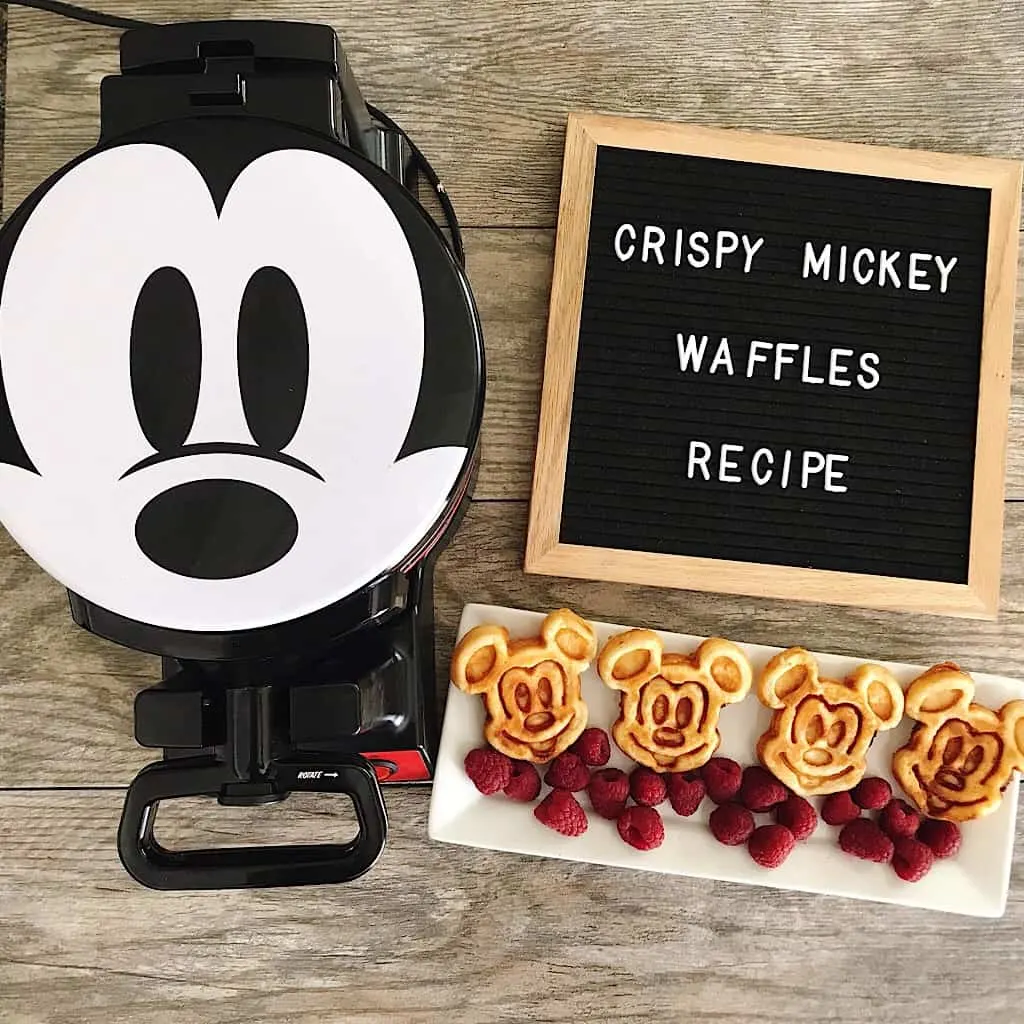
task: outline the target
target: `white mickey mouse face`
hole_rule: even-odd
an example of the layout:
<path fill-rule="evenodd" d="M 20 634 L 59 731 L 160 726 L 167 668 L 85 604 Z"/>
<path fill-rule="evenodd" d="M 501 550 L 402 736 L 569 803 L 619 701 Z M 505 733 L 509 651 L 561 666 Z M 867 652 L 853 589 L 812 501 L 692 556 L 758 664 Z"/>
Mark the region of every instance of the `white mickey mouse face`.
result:
<path fill-rule="evenodd" d="M 439 447 L 398 458 L 416 406 L 424 363 L 424 307 L 416 265 L 402 228 L 388 204 L 364 176 L 330 155 L 286 149 L 258 157 L 239 174 L 218 211 L 200 171 L 179 152 L 159 145 L 133 144 L 102 151 L 71 168 L 42 196 L 15 240 L 0 299 L 0 370 L 15 430 L 35 470 L 0 466 L 0 517 L 17 541 L 63 585 L 110 611 L 160 627 L 208 631 L 256 629 L 318 610 L 354 592 L 407 555 L 443 511 L 467 456 L 466 447 Z"/>

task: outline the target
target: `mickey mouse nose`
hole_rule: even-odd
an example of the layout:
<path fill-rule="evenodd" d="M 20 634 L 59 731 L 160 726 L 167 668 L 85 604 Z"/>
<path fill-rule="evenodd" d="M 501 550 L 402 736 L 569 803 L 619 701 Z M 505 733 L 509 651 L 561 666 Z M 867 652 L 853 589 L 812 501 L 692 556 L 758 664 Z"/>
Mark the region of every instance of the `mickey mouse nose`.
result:
<path fill-rule="evenodd" d="M 249 482 L 225 479 L 193 481 L 178 485 L 154 497 L 143 507 L 136 521 L 136 540 L 143 553 L 154 563 L 175 574 L 197 579 L 231 579 L 249 575 L 275 564 L 291 549 L 297 537 L 298 525 L 294 511 L 282 498 L 265 488 Z"/>
<path fill-rule="evenodd" d="M 965 781 L 961 776 L 951 769 L 945 768 L 936 773 L 936 781 L 941 785 L 947 789 L 956 792 L 962 792 L 965 788 Z"/>

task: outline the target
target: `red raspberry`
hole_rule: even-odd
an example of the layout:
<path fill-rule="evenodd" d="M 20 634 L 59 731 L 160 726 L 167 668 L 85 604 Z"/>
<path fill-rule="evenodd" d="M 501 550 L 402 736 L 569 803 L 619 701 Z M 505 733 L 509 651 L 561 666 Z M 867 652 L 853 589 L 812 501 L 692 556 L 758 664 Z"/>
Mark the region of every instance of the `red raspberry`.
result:
<path fill-rule="evenodd" d="M 586 832 L 588 825 L 586 814 L 570 791 L 555 788 L 534 808 L 534 815 L 541 823 L 565 836 L 576 837 Z"/>
<path fill-rule="evenodd" d="M 490 747 L 482 747 L 471 750 L 466 756 L 464 766 L 467 775 L 482 794 L 492 795 L 504 789 L 509 783 L 512 773 L 512 761 L 504 754 Z"/>
<path fill-rule="evenodd" d="M 516 760 L 511 762 L 511 779 L 504 789 L 504 794 L 510 799 L 523 802 L 532 802 L 539 794 L 541 787 L 541 778 L 536 768 L 532 763 L 522 760 Z"/>
<path fill-rule="evenodd" d="M 617 826 L 620 837 L 631 846 L 644 852 L 660 847 L 664 839 L 664 827 L 660 814 L 652 807 L 643 805 L 626 808 L 617 820 Z"/>
<path fill-rule="evenodd" d="M 789 830 L 796 841 L 803 841 L 810 837 L 816 829 L 817 821 L 817 814 L 809 801 L 802 797 L 794 794 L 788 797 L 783 803 L 776 805 L 773 810 L 775 821 Z"/>
<path fill-rule="evenodd" d="M 551 787 L 576 792 L 586 788 L 590 779 L 590 773 L 577 754 L 566 751 L 555 758 L 548 767 L 545 776 L 545 782 Z"/>
<path fill-rule="evenodd" d="M 754 817 L 743 805 L 732 803 L 723 803 L 711 813 L 708 824 L 712 833 L 719 842 L 728 846 L 737 846 L 745 843 L 754 830 Z"/>
<path fill-rule="evenodd" d="M 713 757 L 702 768 L 701 775 L 706 787 L 708 796 L 717 804 L 723 804 L 733 799 L 739 790 L 742 779 L 742 770 L 739 764 L 730 759 L 722 757 Z"/>
<path fill-rule="evenodd" d="M 912 837 L 903 836 L 896 839 L 892 863 L 893 868 L 898 876 L 906 882 L 916 882 L 923 878 L 931 868 L 934 861 L 933 851 L 924 843 Z"/>
<path fill-rule="evenodd" d="M 839 845 L 845 852 L 862 859 L 880 863 L 889 862 L 893 857 L 894 845 L 891 839 L 883 833 L 876 823 L 866 818 L 859 818 L 844 825 L 839 836 Z"/>
<path fill-rule="evenodd" d="M 606 768 L 592 773 L 588 787 L 588 792 L 593 809 L 602 817 L 612 820 L 617 819 L 624 809 L 629 795 L 629 779 L 623 771 L 613 768 Z"/>
<path fill-rule="evenodd" d="M 878 825 L 891 839 L 916 836 L 920 822 L 920 816 L 909 804 L 899 799 L 892 799 L 884 808 L 878 816 Z"/>
<path fill-rule="evenodd" d="M 916 838 L 922 842 L 930 848 L 935 858 L 941 859 L 953 856 L 958 852 L 961 844 L 961 833 L 959 828 L 955 823 L 937 819 L 925 819 L 920 826 Z"/>
<path fill-rule="evenodd" d="M 748 851 L 752 859 L 761 866 L 770 869 L 778 868 L 786 859 L 797 843 L 792 832 L 781 824 L 770 824 L 755 828 L 748 841 Z"/>
<path fill-rule="evenodd" d="M 892 789 L 890 785 L 885 779 L 878 777 L 870 777 L 862 780 L 852 791 L 852 800 L 861 808 L 867 810 L 880 810 L 888 804 L 892 797 Z"/>
<path fill-rule="evenodd" d="M 842 826 L 860 817 L 860 809 L 854 802 L 849 792 L 841 792 L 827 795 L 821 807 L 821 817 L 828 824 L 834 826 Z"/>
<path fill-rule="evenodd" d="M 681 816 L 689 817 L 695 813 L 700 806 L 706 794 L 706 788 L 702 779 L 695 774 L 671 773 L 667 778 L 669 800 L 674 811 Z"/>
<path fill-rule="evenodd" d="M 599 728 L 591 727 L 584 730 L 578 739 L 570 746 L 569 750 L 577 754 L 586 766 L 603 766 L 608 763 L 610 756 L 610 743 L 607 733 Z"/>
<path fill-rule="evenodd" d="M 763 767 L 755 765 L 744 768 L 739 793 L 739 801 L 751 812 L 762 812 L 786 800 L 789 794 L 785 786 Z"/>
<path fill-rule="evenodd" d="M 636 804 L 653 807 L 661 803 L 667 798 L 667 785 L 664 776 L 646 767 L 638 767 L 630 773 L 629 782 L 631 795 Z"/>

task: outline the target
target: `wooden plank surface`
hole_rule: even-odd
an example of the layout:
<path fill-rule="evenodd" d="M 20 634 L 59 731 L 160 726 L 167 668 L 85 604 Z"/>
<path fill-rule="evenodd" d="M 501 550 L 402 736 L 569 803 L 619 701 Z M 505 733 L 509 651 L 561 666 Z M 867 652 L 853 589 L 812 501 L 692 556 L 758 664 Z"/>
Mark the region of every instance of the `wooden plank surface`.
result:
<path fill-rule="evenodd" d="M 718 1024 L 828 1022 L 832 1024 L 991 1021 L 1019 1024 L 1024 1000 L 1024 972 L 1016 969 L 1024 952 L 1024 864 L 1014 865 L 1012 906 L 1002 921 L 978 921 L 904 909 L 893 911 L 859 903 L 563 862 L 528 859 L 425 842 L 427 792 L 393 794 L 390 844 L 371 874 L 345 887 L 247 892 L 160 894 L 140 891 L 121 873 L 111 841 L 119 810 L 119 793 L 0 792 L 0 881 L 3 887 L 1 1019 L 59 1024 L 251 1024 L 252 1020 L 310 1024 L 597 1022 L 709 1021 Z M 221 843 L 259 833 L 296 842 L 337 819 L 332 808 L 295 804 L 265 810 L 282 825 L 267 827 L 268 813 L 235 811 L 235 827 L 203 808 L 179 816 L 164 841 Z"/>
<path fill-rule="evenodd" d="M 1024 1021 L 1024 851 L 1018 842 L 1007 915 L 993 922 L 440 846 L 425 839 L 427 790 L 389 790 L 391 834 L 383 859 L 366 878 L 348 887 L 216 894 L 156 894 L 135 886 L 117 863 L 113 840 L 124 784 L 149 757 L 130 738 L 134 692 L 155 678 L 156 660 L 97 641 L 71 626 L 63 592 L 3 536 L 0 546 L 0 1022 L 175 1024 L 277 1022 L 690 1021 L 745 1023 Z M 582 0 L 370 0 L 196 5 L 195 0 L 111 0 L 106 9 L 156 20 L 227 15 L 324 20 L 339 29 L 365 93 L 406 125 L 441 172 L 466 225 L 470 273 L 486 331 L 489 390 L 477 500 L 438 570 L 438 663 L 444 666 L 463 603 L 483 601 L 543 609 L 563 604 L 602 619 L 906 661 L 961 660 L 967 667 L 1024 676 L 1024 505 L 1008 504 L 1001 613 L 998 622 L 968 622 L 529 576 L 521 571 L 536 429 L 564 122 L 569 109 L 635 113 L 695 123 L 996 156 L 1024 157 L 1024 6 L 1008 1 L 922 4 L 915 0 L 792 0 L 788 3 Z M 96 140 L 99 78 L 116 68 L 116 33 L 15 9 L 11 15 L 3 173 L 5 213 L 41 179 Z M 351 826 L 337 802 L 291 800 L 280 807 L 242 813 L 192 805 L 161 819 L 170 842 L 325 838 Z M 1014 365 L 1008 495 L 1024 499 L 1024 362 Z"/>

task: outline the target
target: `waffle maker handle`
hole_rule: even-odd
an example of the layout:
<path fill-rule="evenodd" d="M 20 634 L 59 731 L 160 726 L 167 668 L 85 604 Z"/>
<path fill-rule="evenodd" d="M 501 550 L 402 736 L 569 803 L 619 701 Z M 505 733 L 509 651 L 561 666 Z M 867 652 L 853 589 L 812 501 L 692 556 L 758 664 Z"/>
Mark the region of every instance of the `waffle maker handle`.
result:
<path fill-rule="evenodd" d="M 151 764 L 140 772 L 128 789 L 118 833 L 118 851 L 125 868 L 140 883 L 158 890 L 187 890 L 287 886 L 349 882 L 369 870 L 383 851 L 387 830 L 386 813 L 375 771 L 365 758 L 332 756 L 330 760 L 274 762 L 264 782 L 239 784 L 234 773 L 221 762 L 208 758 L 188 758 Z M 263 786 L 266 799 L 273 800 L 297 791 L 345 794 L 352 798 L 359 825 L 358 836 L 348 843 L 241 847 L 171 851 L 157 842 L 153 828 L 161 800 L 197 795 L 216 796 L 222 804 L 253 802 L 253 792 L 239 793 L 239 786 Z"/>

